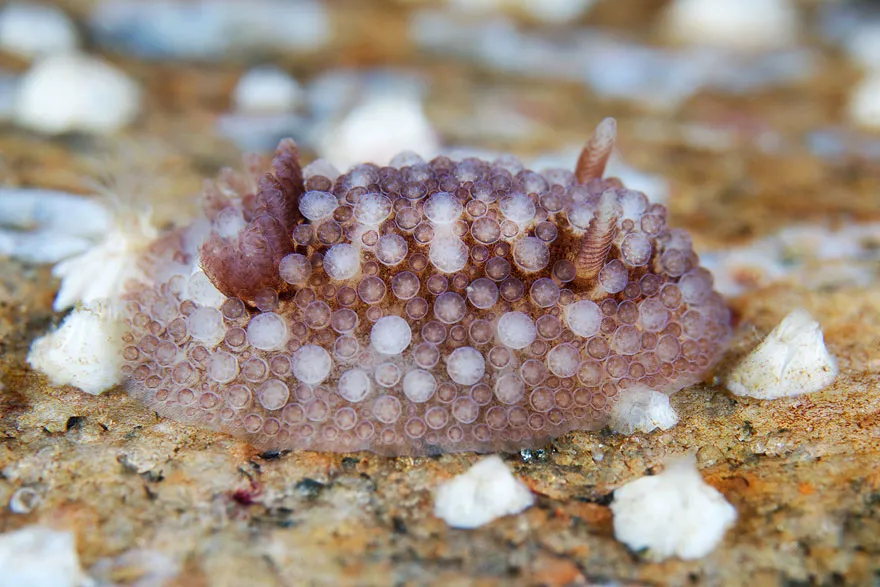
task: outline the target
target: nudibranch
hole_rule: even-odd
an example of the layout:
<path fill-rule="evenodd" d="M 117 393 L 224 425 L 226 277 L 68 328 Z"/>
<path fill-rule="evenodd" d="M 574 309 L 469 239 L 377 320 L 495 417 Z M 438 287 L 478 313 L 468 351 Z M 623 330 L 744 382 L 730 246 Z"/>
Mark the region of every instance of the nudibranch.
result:
<path fill-rule="evenodd" d="M 540 445 L 571 430 L 595 430 L 605 425 L 619 395 L 641 387 L 669 394 L 701 380 L 719 359 L 731 334 L 730 314 L 685 231 L 667 227 L 667 209 L 603 173 L 616 138 L 616 121 L 606 118 L 587 143 L 574 170 L 531 171 L 510 155 L 491 161 L 437 157 L 428 163 L 413 153 L 402 153 L 384 167 L 363 163 L 340 175 L 321 160 L 302 169 L 294 142 L 283 140 L 270 163 L 251 157 L 246 174 L 226 170 L 204 189 L 204 218 L 159 238 L 141 260 L 143 280 L 128 283 L 124 295 L 124 371 L 128 392 L 164 417 L 233 434 L 262 449 L 299 449 L 343 452 L 365 450 L 387 455 L 420 455 L 462 451 L 514 451 Z"/>

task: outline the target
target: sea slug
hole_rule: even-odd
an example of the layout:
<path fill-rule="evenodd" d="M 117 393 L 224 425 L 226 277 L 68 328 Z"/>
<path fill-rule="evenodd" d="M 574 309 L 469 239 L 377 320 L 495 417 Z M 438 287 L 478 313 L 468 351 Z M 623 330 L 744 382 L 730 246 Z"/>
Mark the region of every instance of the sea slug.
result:
<path fill-rule="evenodd" d="M 575 170 L 531 171 L 510 155 L 491 161 L 439 157 L 427 162 L 409 152 L 395 157 L 387 167 L 361 163 L 342 175 L 320 160 L 303 169 L 293 141 L 282 141 L 271 163 L 251 157 L 247 174 L 225 171 L 204 189 L 204 218 L 157 239 L 140 262 L 143 279 L 129 281 L 124 292 L 124 371 L 128 391 L 162 416 L 232 434 L 264 449 L 367 450 L 389 455 L 418 455 L 459 451 L 493 452 L 534 447 L 574 429 L 591 430 L 605 426 L 620 394 L 644 388 L 668 394 L 701 380 L 718 360 L 731 334 L 730 314 L 685 231 L 667 227 L 667 209 L 603 173 L 616 138 L 616 121 L 606 118 L 586 146 Z"/>

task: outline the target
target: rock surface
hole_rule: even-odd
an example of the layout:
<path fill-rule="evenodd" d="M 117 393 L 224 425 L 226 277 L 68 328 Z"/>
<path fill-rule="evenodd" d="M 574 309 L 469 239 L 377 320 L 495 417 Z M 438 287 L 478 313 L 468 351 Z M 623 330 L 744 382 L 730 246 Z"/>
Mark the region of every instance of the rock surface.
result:
<path fill-rule="evenodd" d="M 397 584 L 568 585 L 613 582 L 628 585 L 689 584 L 749 586 L 808 584 L 872 585 L 880 574 L 880 375 L 880 283 L 870 256 L 877 238 L 864 234 L 865 247 L 841 254 L 820 282 L 801 278 L 822 262 L 800 241 L 785 241 L 780 259 L 799 266 L 770 279 L 744 269 L 729 276 L 738 289 L 730 301 L 738 320 L 735 340 L 717 374 L 721 378 L 794 308 L 803 307 L 822 324 L 825 343 L 841 371 L 832 389 L 771 401 L 733 397 L 719 385 L 698 384 L 671 397 L 680 422 L 672 429 L 649 434 L 571 433 L 541 449 L 502 457 L 537 498 L 532 508 L 473 531 L 454 530 L 432 515 L 434 488 L 479 460 L 470 454 L 388 459 L 370 454 L 261 453 L 228 437 L 162 420 L 117 389 L 97 397 L 49 384 L 25 365 L 29 345 L 64 317 L 51 309 L 57 286 L 49 268 L 0 258 L 0 502 L 5 506 L 20 487 L 34 488 L 42 502 L 28 514 L 0 510 L 0 534 L 39 524 L 75 533 L 79 560 L 87 573 L 129 586 L 151 575 L 167 577 L 170 587 L 302 584 L 375 585 Z M 819 75 L 808 81 L 742 96 L 700 91 L 671 116 L 647 114 L 625 101 L 603 101 L 583 85 L 491 73 L 462 61 L 425 58 L 407 41 L 405 3 L 383 2 L 366 9 L 330 10 L 339 34 L 323 61 L 286 54 L 277 64 L 303 80 L 314 79 L 330 62 L 364 66 L 391 63 L 419 67 L 432 82 L 424 110 L 446 144 L 460 145 L 476 134 L 464 125 L 479 98 L 501 104 L 533 123 L 528 134 L 515 140 L 487 137 L 471 147 L 529 158 L 581 143 L 604 115 L 619 118 L 620 151 L 629 165 L 669 180 L 670 222 L 691 232 L 698 252 L 744 247 L 795 225 L 833 228 L 880 222 L 877 136 L 844 127 L 847 95 L 857 77 L 843 55 L 824 52 Z M 245 66 L 233 62 L 217 67 L 175 62 L 148 63 L 115 56 L 114 63 L 143 82 L 146 111 L 123 138 L 150 147 L 141 157 L 153 165 L 149 193 L 157 227 L 190 220 L 202 178 L 240 160 L 238 150 L 211 133 L 212 120 L 229 107 L 230 95 Z M 718 549 L 696 561 L 645 562 L 614 539 L 609 504 L 613 490 L 660 467 L 669 456 L 695 450 L 701 476 L 738 510 L 739 518 Z M 13 129 L 0 135 L 5 184 L 88 193 L 82 178 L 96 176 L 86 159 L 107 152 L 91 140 L 47 139 Z M 658 14 L 654 1 L 599 2 L 586 17 L 592 25 L 622 28 L 640 38 Z M 74 18 L 86 21 L 88 2 L 59 3 Z"/>

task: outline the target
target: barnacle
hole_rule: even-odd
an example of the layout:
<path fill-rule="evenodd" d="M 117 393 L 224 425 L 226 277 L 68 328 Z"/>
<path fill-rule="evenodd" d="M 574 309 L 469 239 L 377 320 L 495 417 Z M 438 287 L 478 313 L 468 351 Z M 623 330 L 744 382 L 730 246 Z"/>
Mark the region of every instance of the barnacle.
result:
<path fill-rule="evenodd" d="M 404 152 L 384 167 L 363 163 L 338 176 L 325 165 L 313 164 L 302 171 L 293 142 L 282 142 L 268 172 L 260 173 L 255 159 L 246 175 L 227 171 L 205 190 L 205 220 L 158 238 L 141 262 L 145 282 L 131 283 L 125 293 L 124 371 L 129 391 L 163 416 L 240 436 L 258 447 L 411 454 L 473 450 L 480 452 L 529 448 L 574 429 L 596 429 L 606 424 L 621 393 L 633 388 L 672 393 L 701 379 L 719 358 L 731 331 L 729 313 L 683 231 L 666 227 L 666 209 L 602 173 L 613 145 L 616 123 L 604 121 L 584 150 L 575 173 L 560 169 L 535 173 L 508 155 L 493 161 L 439 157 L 428 162 Z"/>

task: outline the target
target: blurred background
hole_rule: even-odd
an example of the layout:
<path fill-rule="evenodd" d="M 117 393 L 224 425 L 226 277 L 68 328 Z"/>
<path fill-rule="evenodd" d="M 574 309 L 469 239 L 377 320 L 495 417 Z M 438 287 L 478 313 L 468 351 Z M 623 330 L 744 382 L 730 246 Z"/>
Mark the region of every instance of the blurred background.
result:
<path fill-rule="evenodd" d="M 835 0 L 55 0 L 0 4 L 0 171 L 4 185 L 36 185 L 83 192 L 81 158 L 119 149 L 117 144 L 139 145 L 139 157 L 173 160 L 173 169 L 152 172 L 159 215 L 163 189 L 175 196 L 169 218 L 180 212 L 181 196 L 198 192 L 201 178 L 239 160 L 240 151 L 270 152 L 281 137 L 294 137 L 308 161 L 321 156 L 342 170 L 359 161 L 385 163 L 397 152 L 409 148 L 428 158 L 440 153 L 462 156 L 511 152 L 536 168 L 573 165 L 579 150 L 597 122 L 607 115 L 620 119 L 619 150 L 609 172 L 669 207 L 678 224 L 694 231 L 705 248 L 767 234 L 786 221 L 874 220 L 880 206 L 880 2 Z"/>

